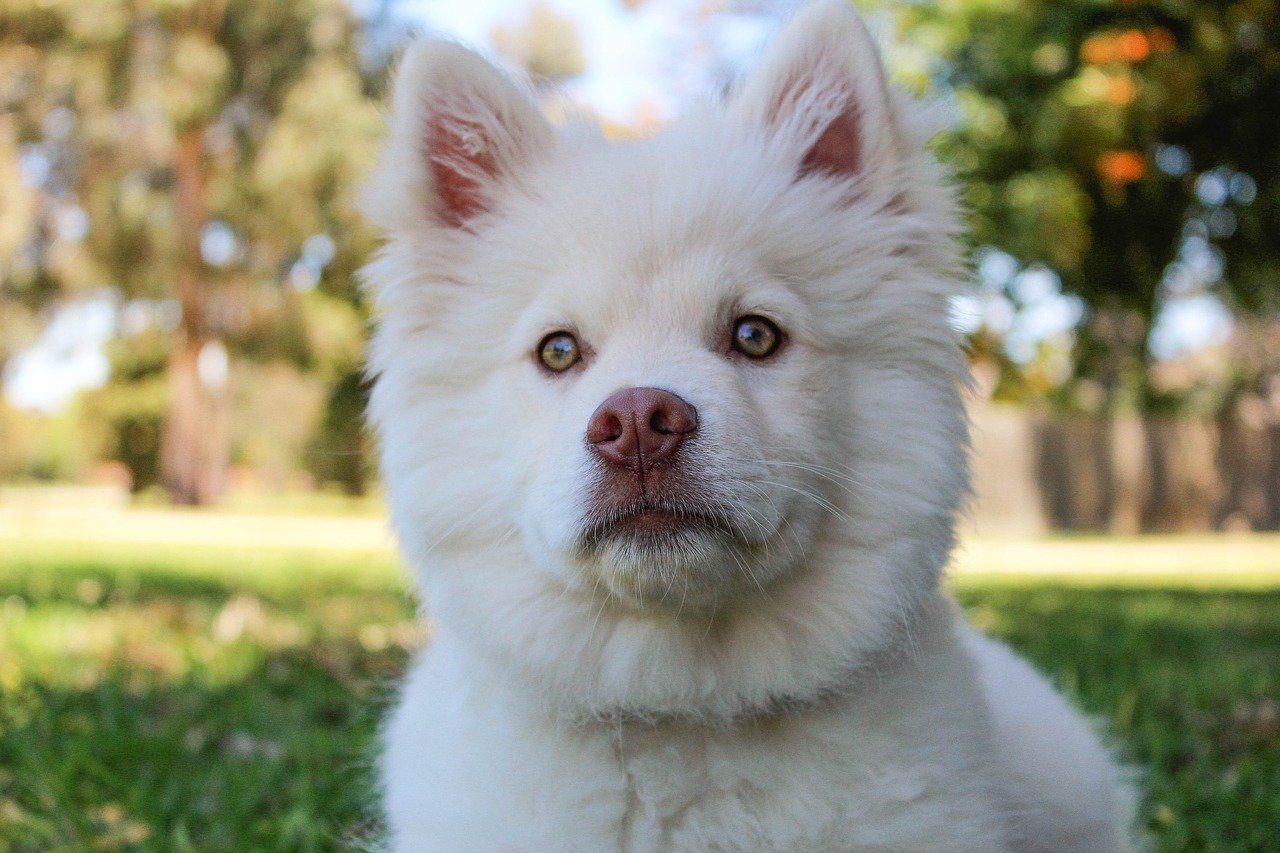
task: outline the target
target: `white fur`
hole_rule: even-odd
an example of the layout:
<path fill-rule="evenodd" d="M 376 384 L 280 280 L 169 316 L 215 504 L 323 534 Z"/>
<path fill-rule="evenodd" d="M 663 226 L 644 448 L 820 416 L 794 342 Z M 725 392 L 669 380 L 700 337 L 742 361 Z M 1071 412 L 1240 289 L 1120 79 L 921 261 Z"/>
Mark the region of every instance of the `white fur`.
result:
<path fill-rule="evenodd" d="M 381 310 L 370 365 L 377 378 L 370 414 L 379 431 L 394 525 L 436 633 L 418 657 L 386 734 L 383 774 L 392 845 L 397 850 L 679 849 L 1110 850 L 1124 847 L 1117 773 L 1083 722 L 1037 673 L 1002 646 L 972 633 L 938 587 L 967 485 L 964 356 L 946 314 L 959 274 L 956 209 L 944 173 L 923 149 L 928 131 L 918 109 L 886 86 L 878 57 L 862 23 L 839 1 L 801 12 L 730 105 L 703 104 L 653 139 L 612 146 L 584 122 L 553 131 L 510 82 L 465 49 L 434 41 L 412 46 L 397 75 L 387 149 L 365 205 L 389 239 L 366 273 Z M 739 542 L 714 542 L 663 567 L 665 574 L 616 555 L 588 559 L 574 549 L 599 470 L 582 437 L 590 414 L 611 393 L 634 385 L 667 388 L 695 406 L 702 424 L 688 454 L 708 495 L 733 509 L 745 531 Z M 449 163 L 480 183 L 484 210 L 460 225 L 439 216 L 423 128 L 441 116 L 468 128 L 491 170 Z M 862 166 L 855 175 L 798 174 L 797 165 L 836 115 L 858 110 Z M 733 317 L 762 312 L 780 323 L 789 341 L 769 364 L 727 358 L 716 343 Z M 589 352 L 585 369 L 550 377 L 531 354 L 547 331 L 573 329 Z"/>

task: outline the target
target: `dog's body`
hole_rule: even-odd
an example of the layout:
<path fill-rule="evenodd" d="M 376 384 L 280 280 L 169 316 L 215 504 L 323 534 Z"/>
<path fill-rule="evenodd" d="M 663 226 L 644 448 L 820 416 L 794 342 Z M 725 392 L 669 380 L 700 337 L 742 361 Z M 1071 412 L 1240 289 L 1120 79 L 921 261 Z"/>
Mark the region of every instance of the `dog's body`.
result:
<path fill-rule="evenodd" d="M 514 87 L 475 55 L 441 42 L 414 47 L 398 73 L 389 144 L 366 205 L 390 239 L 367 273 L 383 309 L 371 361 L 378 378 L 370 411 L 380 431 L 394 524 L 436 631 L 413 669 L 387 733 L 383 781 L 395 849 L 1112 850 L 1124 847 L 1122 789 L 1112 764 L 1084 723 L 1025 662 L 965 626 L 938 585 L 967 483 L 962 387 L 968 368 L 946 310 L 960 273 L 954 204 L 910 104 L 889 91 L 874 48 L 856 16 L 838 2 L 801 14 L 730 105 L 706 105 L 654 138 L 615 147 L 580 125 L 556 133 Z"/>

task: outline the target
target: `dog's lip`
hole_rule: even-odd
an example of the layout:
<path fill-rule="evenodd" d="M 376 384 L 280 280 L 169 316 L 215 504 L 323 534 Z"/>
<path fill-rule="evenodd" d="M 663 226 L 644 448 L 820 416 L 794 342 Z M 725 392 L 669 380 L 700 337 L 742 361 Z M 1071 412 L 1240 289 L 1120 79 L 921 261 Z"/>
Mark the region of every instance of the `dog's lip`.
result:
<path fill-rule="evenodd" d="M 741 535 L 731 522 L 727 512 L 701 506 L 645 501 L 637 502 L 603 512 L 590 522 L 583 537 L 585 541 L 596 542 L 619 534 L 648 535 L 670 533 L 693 529 L 698 529 L 736 537 Z"/>
<path fill-rule="evenodd" d="M 701 522 L 701 518 L 691 519 L 688 514 L 669 509 L 656 508 L 643 508 L 614 519 L 615 526 L 639 531 L 659 531 L 682 527 L 691 522 Z"/>

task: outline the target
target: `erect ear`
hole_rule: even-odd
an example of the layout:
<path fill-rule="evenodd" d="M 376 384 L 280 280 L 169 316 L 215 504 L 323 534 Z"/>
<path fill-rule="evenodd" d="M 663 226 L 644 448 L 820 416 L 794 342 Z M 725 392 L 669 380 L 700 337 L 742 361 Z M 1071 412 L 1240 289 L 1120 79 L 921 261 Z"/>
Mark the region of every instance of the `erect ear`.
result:
<path fill-rule="evenodd" d="M 864 176 L 869 185 L 886 189 L 901 155 L 901 137 L 879 52 L 864 23 L 847 0 L 824 0 L 801 11 L 779 35 L 731 107 L 742 119 L 762 127 L 794 152 L 798 174 L 821 172 L 839 177 Z"/>
<path fill-rule="evenodd" d="M 400 62 L 393 88 L 388 138 L 380 163 L 365 191 L 363 208 L 372 219 L 387 229 L 419 227 L 425 223 L 460 229 L 491 206 L 495 193 L 504 182 L 519 180 L 529 163 L 551 147 L 554 131 L 530 100 L 502 73 L 473 52 L 450 42 L 426 39 L 410 46 Z"/>

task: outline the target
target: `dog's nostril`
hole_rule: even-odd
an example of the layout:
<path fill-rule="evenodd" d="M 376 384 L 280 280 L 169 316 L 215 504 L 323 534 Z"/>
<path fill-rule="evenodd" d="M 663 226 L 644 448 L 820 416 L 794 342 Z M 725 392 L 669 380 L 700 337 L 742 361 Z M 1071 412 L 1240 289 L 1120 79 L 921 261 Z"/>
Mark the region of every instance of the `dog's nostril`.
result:
<path fill-rule="evenodd" d="M 612 411 L 598 412 L 590 422 L 587 433 L 587 441 L 593 444 L 616 441 L 623 436 L 624 425 L 620 417 Z"/>
<path fill-rule="evenodd" d="M 673 395 L 672 401 L 662 401 L 669 404 L 657 406 L 650 417 L 650 428 L 655 432 L 662 435 L 685 434 L 693 431 L 696 427 L 696 418 L 688 404 Z"/>

